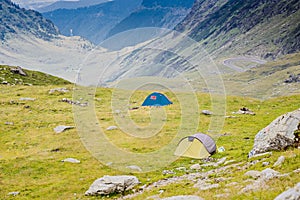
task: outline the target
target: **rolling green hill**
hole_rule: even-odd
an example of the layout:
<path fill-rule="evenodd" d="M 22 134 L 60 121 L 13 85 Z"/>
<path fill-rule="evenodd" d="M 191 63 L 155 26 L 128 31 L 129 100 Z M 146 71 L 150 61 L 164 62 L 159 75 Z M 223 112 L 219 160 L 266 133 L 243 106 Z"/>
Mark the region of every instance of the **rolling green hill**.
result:
<path fill-rule="evenodd" d="M 13 69 L 17 69 L 20 67 L 16 67 L 4 65 L 0 65 L 0 83 L 10 85 L 58 85 L 71 84 L 70 82 L 60 78 L 47 74 L 41 72 L 28 70 L 24 69 L 20 69 L 27 75 L 21 75 L 18 73 L 13 72 Z"/>

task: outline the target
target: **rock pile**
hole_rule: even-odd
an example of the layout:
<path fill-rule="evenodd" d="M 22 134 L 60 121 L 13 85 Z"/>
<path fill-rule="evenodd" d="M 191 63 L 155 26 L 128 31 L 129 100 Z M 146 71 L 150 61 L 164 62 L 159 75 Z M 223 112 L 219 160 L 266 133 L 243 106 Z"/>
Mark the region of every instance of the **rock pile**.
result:
<path fill-rule="evenodd" d="M 292 74 L 288 77 L 289 78 L 284 81 L 286 83 L 297 83 L 298 82 L 299 84 L 300 80 L 300 73 L 296 75 L 294 74 Z"/>

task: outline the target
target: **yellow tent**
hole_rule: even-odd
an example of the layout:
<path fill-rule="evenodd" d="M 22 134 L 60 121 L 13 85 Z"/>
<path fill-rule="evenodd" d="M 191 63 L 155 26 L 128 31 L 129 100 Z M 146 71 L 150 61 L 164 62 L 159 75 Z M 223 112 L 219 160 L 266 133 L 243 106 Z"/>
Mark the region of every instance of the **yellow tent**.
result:
<path fill-rule="evenodd" d="M 195 135 L 182 138 L 178 144 L 174 154 L 177 156 L 181 156 L 193 158 L 198 159 L 206 158 L 216 152 L 216 145 L 213 139 L 209 136 L 205 134 L 201 133 L 200 133 L 195 134 Z"/>

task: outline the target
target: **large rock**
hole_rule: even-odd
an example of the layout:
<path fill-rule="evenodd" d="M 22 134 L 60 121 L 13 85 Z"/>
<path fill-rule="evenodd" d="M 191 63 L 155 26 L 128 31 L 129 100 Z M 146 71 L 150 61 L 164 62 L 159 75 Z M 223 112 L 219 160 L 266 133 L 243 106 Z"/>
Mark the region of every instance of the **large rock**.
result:
<path fill-rule="evenodd" d="M 134 176 L 130 176 L 125 175 L 121 176 L 105 176 L 96 180 L 90 187 L 86 192 L 85 195 L 106 195 L 114 193 L 121 193 L 123 192 L 131 189 L 138 184 L 139 184 L 139 180 Z"/>
<path fill-rule="evenodd" d="M 300 198 L 300 182 L 293 188 L 291 188 L 277 196 L 274 200 L 299 200 Z"/>
<path fill-rule="evenodd" d="M 248 156 L 251 157 L 254 155 L 272 150 L 282 150 L 290 146 L 293 146 L 295 142 L 295 131 L 299 129 L 300 127 L 300 109 L 299 109 L 292 112 L 290 112 L 279 117 L 272 122 L 266 127 L 260 131 L 258 133 L 255 137 L 254 146 L 252 150 L 250 151 Z"/>

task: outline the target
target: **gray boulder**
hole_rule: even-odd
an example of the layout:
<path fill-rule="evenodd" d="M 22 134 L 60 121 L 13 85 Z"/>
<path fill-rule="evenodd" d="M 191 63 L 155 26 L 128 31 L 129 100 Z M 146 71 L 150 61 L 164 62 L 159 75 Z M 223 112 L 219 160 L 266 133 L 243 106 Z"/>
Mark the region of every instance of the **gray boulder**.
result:
<path fill-rule="evenodd" d="M 300 182 L 293 188 L 291 188 L 289 189 L 277 196 L 274 200 L 299 200 L 300 198 Z"/>
<path fill-rule="evenodd" d="M 139 185 L 139 180 L 134 176 L 130 176 L 125 175 L 121 176 L 105 176 L 94 181 L 92 185 L 90 187 L 85 193 L 85 195 L 95 196 L 96 195 L 108 195 L 114 193 L 121 193 L 125 191 L 129 190 L 136 186 L 138 183 Z"/>
<path fill-rule="evenodd" d="M 269 124 L 268 126 L 264 128 L 260 131 L 258 133 L 255 137 L 254 145 L 253 149 L 249 152 L 248 156 L 251 157 L 254 155 L 272 150 L 278 150 L 276 151 L 283 150 L 289 146 L 293 146 L 295 142 L 295 131 L 299 129 L 300 125 L 300 109 L 290 112 L 279 117 Z"/>

